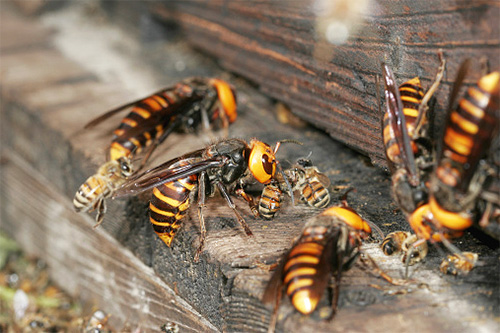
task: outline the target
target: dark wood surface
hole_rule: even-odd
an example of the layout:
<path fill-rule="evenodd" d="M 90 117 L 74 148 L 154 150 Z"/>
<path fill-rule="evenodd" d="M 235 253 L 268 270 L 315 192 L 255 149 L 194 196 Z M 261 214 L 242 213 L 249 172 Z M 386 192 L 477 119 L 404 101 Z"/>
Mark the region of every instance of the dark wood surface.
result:
<path fill-rule="evenodd" d="M 372 1 L 337 1 L 339 8 L 328 18 L 320 18 L 313 12 L 314 1 L 159 1 L 150 8 L 151 12 L 164 20 L 178 23 L 187 40 L 217 59 L 223 67 L 254 82 L 262 92 L 287 104 L 295 114 L 329 133 L 332 137 L 369 156 L 375 164 L 386 166 L 380 139 L 380 117 L 377 111 L 375 76 L 381 73 L 380 64 L 384 60 L 394 71 L 399 83 L 419 75 L 425 90 L 432 84 L 439 64 L 437 53 L 442 50 L 448 63 L 442 85 L 436 95 L 437 124 L 441 124 L 450 89 L 461 62 L 468 58 L 475 60 L 467 83 L 474 83 L 480 75 L 480 58 L 486 59 L 492 69 L 500 69 L 500 6 L 498 1 L 396 1 L 392 0 Z M 340 45 L 327 44 L 319 24 L 326 20 L 349 24 L 354 22 L 347 41 Z M 350 20 L 346 19 L 357 5 L 367 4 L 366 12 Z"/>
<path fill-rule="evenodd" d="M 271 308 L 259 302 L 270 273 L 258 267 L 257 262 L 274 263 L 286 249 L 306 220 L 318 212 L 303 205 L 292 206 L 287 200 L 279 217 L 271 221 L 254 219 L 243 201 L 235 202 L 256 236 L 247 238 L 221 197 L 210 198 L 206 211 L 208 234 L 206 248 L 198 265 L 192 261 L 199 234 L 196 212 L 192 209 L 170 250 L 155 236 L 147 218 L 147 196 L 112 201 L 102 226 L 94 232 L 92 217 L 71 212 L 71 200 L 77 188 L 103 162 L 111 131 L 120 118 L 87 132 L 81 131 L 83 124 L 108 109 L 191 75 L 207 75 L 223 77 L 235 85 L 238 91 L 239 119 L 229 130 L 229 135 L 246 139 L 256 137 L 271 144 L 283 138 L 301 140 L 304 146 L 284 145 L 278 154 L 281 161 L 287 163 L 308 155 L 331 180 L 332 205 L 336 205 L 348 186 L 358 189 L 349 195 L 349 203 L 366 218 L 378 224 L 385 232 L 408 227 L 390 196 L 390 180 L 386 173 L 370 164 L 368 160 L 311 127 L 293 127 L 278 122 L 274 116 L 275 104 L 242 79 L 225 73 L 210 60 L 176 38 L 140 46 L 111 28 L 98 10 L 78 6 L 63 13 L 46 13 L 41 19 L 42 24 L 2 10 L 0 20 L 2 69 L 0 75 L 2 141 L 1 194 L 2 203 L 0 228 L 15 237 L 29 252 L 50 260 L 52 278 L 69 291 L 111 313 L 112 319 L 121 324 L 127 322 L 152 331 L 165 321 L 178 322 L 184 330 L 266 331 Z M 299 316 L 285 299 L 281 309 L 278 329 L 289 331 L 355 331 L 362 332 L 413 331 L 494 331 L 499 329 L 499 271 L 498 252 L 468 234 L 456 243 L 461 249 L 479 252 L 482 264 L 465 277 L 442 276 L 437 269 L 442 255 L 432 248 L 426 262 L 411 268 L 411 277 L 422 284 L 393 287 L 357 267 L 346 273 L 342 281 L 339 312 L 332 323 L 319 320 L 329 303 L 324 297 L 319 311 L 310 317 Z M 173 134 L 155 154 L 152 165 L 203 146 L 214 138 L 203 132 L 198 135 Z M 390 275 L 400 278 L 404 268 L 397 258 L 384 257 L 376 244 L 367 244 L 366 249 Z"/>

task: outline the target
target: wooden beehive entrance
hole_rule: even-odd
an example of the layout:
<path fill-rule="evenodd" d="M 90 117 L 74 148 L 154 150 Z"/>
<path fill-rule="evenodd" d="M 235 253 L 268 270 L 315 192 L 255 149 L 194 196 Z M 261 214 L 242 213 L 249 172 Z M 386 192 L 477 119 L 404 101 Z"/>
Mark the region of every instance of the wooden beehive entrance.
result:
<path fill-rule="evenodd" d="M 316 210 L 287 201 L 276 219 L 269 221 L 253 218 L 244 202 L 234 199 L 255 236 L 248 238 L 221 197 L 208 199 L 206 214 L 208 232 L 207 243 L 199 264 L 192 261 L 200 232 L 195 208 L 190 211 L 170 250 L 155 235 L 147 218 L 148 194 L 135 198 L 109 201 L 109 211 L 102 226 L 93 231 L 93 216 L 75 214 L 70 203 L 78 186 L 103 162 L 111 134 L 119 118 L 90 131 L 80 130 L 87 121 L 113 107 L 148 94 L 190 76 L 222 77 L 236 86 L 239 104 L 238 119 L 229 129 L 229 136 L 248 140 L 254 136 L 272 145 L 283 138 L 301 141 L 303 146 L 283 145 L 277 156 L 285 164 L 307 156 L 331 179 L 332 204 L 336 204 L 349 186 L 358 190 L 349 195 L 349 204 L 367 219 L 377 223 L 384 232 L 410 228 L 391 197 L 389 174 L 371 164 L 384 165 L 374 79 L 382 59 L 392 66 L 401 82 L 418 74 L 427 88 L 438 68 L 437 49 L 443 48 L 448 65 L 442 89 L 437 93 L 437 112 L 443 110 L 456 70 L 465 57 L 487 57 L 491 68 L 499 68 L 500 30 L 497 23 L 500 9 L 496 3 L 448 4 L 438 0 L 431 4 L 383 0 L 347 43 L 331 49 L 331 58 L 314 58 L 314 47 L 326 47 L 314 42 L 314 22 L 304 6 L 284 7 L 286 2 L 103 2 L 101 7 L 82 3 L 28 17 L 7 2 L 0 13 L 1 91 L 2 104 L 1 229 L 13 236 L 26 250 L 47 260 L 54 279 L 71 294 L 78 294 L 87 304 L 97 304 L 111 314 L 114 328 L 126 323 L 142 330 L 157 330 L 166 322 L 176 322 L 183 331 L 266 331 L 271 309 L 259 302 L 270 273 L 256 265 L 277 261 Z M 498 252 L 469 234 L 457 241 L 461 249 L 478 252 L 482 263 L 466 277 L 455 278 L 440 275 L 438 268 L 442 255 L 433 248 L 425 262 L 411 268 L 411 277 L 423 283 L 404 288 L 392 286 L 355 266 L 342 280 L 338 315 L 331 324 L 320 320 L 321 311 L 307 318 L 293 311 L 289 301 L 283 300 L 277 330 L 294 331 L 434 331 L 440 328 L 447 331 L 498 330 L 499 272 Z M 151 166 L 202 147 L 214 139 L 209 133 L 193 134 L 172 134 L 153 156 Z M 293 112 L 331 135 L 307 125 L 294 126 L 277 121 L 275 103 L 270 98 L 289 104 Z M 390 275 L 400 278 L 404 270 L 398 258 L 385 257 L 374 242 L 365 248 Z M 469 84 L 478 79 L 479 62 L 474 64 Z M 320 301 L 320 309 L 329 307 L 326 296 Z M 359 155 L 343 143 L 365 154 Z M 440 8 L 429 14 L 426 8 Z M 163 23 L 176 21 L 177 27 Z M 437 113 L 437 124 L 444 117 Z"/>

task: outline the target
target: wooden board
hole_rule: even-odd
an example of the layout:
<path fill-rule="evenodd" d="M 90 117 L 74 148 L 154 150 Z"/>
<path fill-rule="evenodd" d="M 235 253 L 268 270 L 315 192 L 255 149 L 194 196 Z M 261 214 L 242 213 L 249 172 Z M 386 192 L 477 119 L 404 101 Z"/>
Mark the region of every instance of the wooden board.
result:
<path fill-rule="evenodd" d="M 270 273 L 258 268 L 256 262 L 272 263 L 277 260 L 300 230 L 304 222 L 318 212 L 303 205 L 292 206 L 287 200 L 280 215 L 273 221 L 254 219 L 243 202 L 237 200 L 236 204 L 254 233 L 255 237 L 246 237 L 222 199 L 217 196 L 209 200 L 206 211 L 208 233 L 206 249 L 197 265 L 192 261 L 199 234 L 196 212 L 192 209 L 170 250 L 155 236 L 147 218 L 147 196 L 111 201 L 104 224 L 95 232 L 91 218 L 68 211 L 76 189 L 103 162 L 111 131 L 119 118 L 92 131 L 82 132 L 81 128 L 85 122 L 108 109 L 144 94 L 130 89 L 123 78 L 137 78 L 138 82 L 154 86 L 151 91 L 177 81 L 186 74 L 220 76 L 234 84 L 238 91 L 239 119 L 229 130 L 229 135 L 248 139 L 255 137 L 270 143 L 286 138 L 301 140 L 304 146 L 284 145 L 277 154 L 284 164 L 311 153 L 311 159 L 331 180 L 332 205 L 336 205 L 348 186 L 358 189 L 349 195 L 349 203 L 366 218 L 378 224 L 385 232 L 408 227 L 390 196 L 390 179 L 383 171 L 372 166 L 365 158 L 310 127 L 294 128 L 278 122 L 273 115 L 274 104 L 243 80 L 223 72 L 213 63 L 177 40 L 149 45 L 145 56 L 139 59 L 126 36 L 108 39 L 107 24 L 84 17 L 78 6 L 56 15 L 72 18 L 70 26 L 76 31 L 95 28 L 99 34 L 70 35 L 68 26 L 55 24 L 56 16 L 42 17 L 43 22 L 52 22 L 50 31 L 33 21 L 2 10 L 0 21 L 0 37 L 10 47 L 0 48 L 2 65 L 0 76 L 2 152 L 9 162 L 1 167 L 1 229 L 7 231 L 29 251 L 51 259 L 54 264 L 52 278 L 73 294 L 87 287 L 79 296 L 119 318 L 123 315 L 142 328 L 153 329 L 166 320 L 178 321 L 185 329 L 266 332 L 270 309 L 259 301 Z M 461 249 L 479 252 L 482 264 L 465 277 L 456 278 L 439 275 L 437 268 L 442 255 L 432 249 L 427 261 L 411 269 L 411 277 L 428 285 L 423 287 L 394 288 L 356 267 L 346 273 L 342 282 L 339 313 L 332 323 L 321 322 L 317 313 L 308 318 L 296 314 L 286 299 L 280 312 L 279 328 L 288 331 L 376 331 L 397 331 L 417 328 L 421 331 L 457 331 L 498 330 L 499 302 L 498 249 L 491 249 L 469 234 L 456 243 Z M 212 139 L 208 133 L 196 135 L 173 134 L 155 154 L 152 165 L 203 146 Z M 107 67 L 106 74 L 82 62 L 79 56 L 72 53 L 71 45 L 101 45 L 92 52 L 101 56 L 91 59 L 94 66 L 101 59 L 110 59 L 114 49 L 127 61 L 125 67 Z M 400 278 L 403 270 L 398 258 L 384 258 L 376 244 L 367 244 L 367 250 L 389 274 Z M 158 53 L 150 50 L 163 50 L 165 72 L 149 64 L 148 51 L 157 60 Z M 84 266 L 86 274 L 103 286 L 89 285 L 87 276 L 78 269 L 86 260 L 97 266 Z M 175 64 L 181 58 L 187 66 L 185 71 L 178 71 Z M 171 317 L 171 301 L 183 312 Z M 23 27 L 15 37 L 3 31 L 16 31 L 16 27 Z M 328 307 L 328 300 L 323 298 L 320 308 Z M 380 285 L 382 290 L 370 287 L 370 283 Z M 40 32 L 48 43 L 40 43 Z M 137 291 L 140 296 L 136 303 L 133 297 Z M 148 312 L 142 313 L 142 306 L 148 306 Z"/>
<path fill-rule="evenodd" d="M 467 58 L 473 59 L 473 67 L 467 81 L 471 85 L 481 74 L 481 59 L 487 59 L 492 70 L 500 68 L 500 6 L 498 1 L 450 1 L 434 0 L 429 2 L 384 0 L 380 1 L 337 1 L 338 8 L 325 19 L 313 11 L 315 3 L 328 1 L 270 1 L 159 1 L 148 9 L 162 20 L 178 23 L 186 39 L 191 43 L 216 58 L 225 68 L 246 78 L 257 84 L 262 92 L 290 106 L 293 113 L 329 133 L 332 137 L 369 156 L 376 165 L 385 165 L 383 148 L 379 139 L 381 134 L 376 94 L 375 76 L 381 74 L 380 63 L 385 61 L 393 70 L 399 83 L 419 75 L 425 90 L 432 84 L 439 64 L 437 53 L 442 50 L 448 63 L 442 86 L 436 93 L 436 124 L 441 125 L 449 93 L 459 66 Z M 337 35 L 346 30 L 350 37 L 343 43 L 336 45 L 326 42 L 320 26 L 326 21 L 337 27 Z M 359 15 L 352 14 L 358 7 L 367 8 Z M 115 7 L 125 11 L 119 1 Z"/>

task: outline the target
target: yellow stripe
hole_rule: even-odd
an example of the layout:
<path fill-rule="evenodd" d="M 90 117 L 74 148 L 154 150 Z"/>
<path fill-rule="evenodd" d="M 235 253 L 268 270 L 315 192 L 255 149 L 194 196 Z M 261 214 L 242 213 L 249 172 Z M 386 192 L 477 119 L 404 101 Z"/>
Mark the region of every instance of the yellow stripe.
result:
<path fill-rule="evenodd" d="M 151 115 L 152 114 L 148 111 L 144 109 L 139 107 L 135 107 L 133 110 L 133 112 L 137 113 L 140 116 L 145 119 L 148 119 Z"/>
<path fill-rule="evenodd" d="M 431 197 L 430 204 L 430 208 L 435 220 L 445 227 L 449 229 L 456 230 L 460 231 L 468 228 L 472 225 L 472 221 L 470 217 L 466 213 L 462 212 L 450 212 L 439 206 L 434 197 Z"/>
<path fill-rule="evenodd" d="M 181 204 L 181 202 L 172 198 L 166 196 L 161 193 L 158 189 L 159 188 L 154 188 L 153 193 L 158 199 L 170 205 L 170 206 L 177 207 Z"/>
<path fill-rule="evenodd" d="M 406 117 L 410 117 L 417 118 L 418 116 L 418 109 L 408 108 L 403 108 L 403 112 Z"/>
<path fill-rule="evenodd" d="M 302 256 L 294 258 L 290 260 L 288 260 L 284 268 L 285 271 L 289 269 L 288 268 L 296 264 L 318 264 L 320 259 L 314 256 L 302 255 Z"/>
<path fill-rule="evenodd" d="M 132 127 L 133 127 L 137 126 L 137 122 L 135 120 L 128 118 L 124 118 L 122 121 L 122 123 L 126 124 Z"/>
<path fill-rule="evenodd" d="M 315 268 L 309 267 L 303 267 L 301 268 L 295 269 L 289 272 L 286 276 L 284 280 L 284 282 L 285 284 L 289 282 L 292 279 L 298 276 L 312 275 L 316 274 L 317 270 Z"/>
<path fill-rule="evenodd" d="M 471 134 L 475 134 L 477 133 L 479 129 L 477 125 L 470 121 L 464 118 L 457 112 L 453 112 L 451 115 L 451 120 L 455 123 L 462 129 L 467 132 Z"/>
<path fill-rule="evenodd" d="M 173 217 L 174 215 L 174 213 L 167 211 L 161 210 L 152 204 L 150 204 L 149 209 L 154 212 L 160 215 L 166 216 L 169 217 Z"/>
<path fill-rule="evenodd" d="M 474 117 L 478 118 L 480 119 L 484 117 L 484 111 L 476 106 L 466 99 L 461 99 L 460 101 L 460 105 L 463 109 Z"/>
<path fill-rule="evenodd" d="M 157 95 L 154 95 L 153 98 L 164 108 L 165 108 L 169 105 L 168 104 L 165 99 Z"/>
<path fill-rule="evenodd" d="M 319 245 L 320 244 L 309 242 L 311 243 L 306 243 L 295 246 L 290 253 L 289 257 L 297 256 L 295 255 L 299 254 L 314 256 L 319 256 L 323 250 L 323 246 Z"/>
<path fill-rule="evenodd" d="M 303 287 L 307 287 L 313 285 L 313 280 L 311 279 L 299 279 L 299 280 L 291 282 L 287 289 L 287 294 L 290 295 L 296 290 Z"/>
<path fill-rule="evenodd" d="M 420 104 L 420 100 L 416 98 L 411 96 L 407 96 L 403 95 L 402 97 L 401 95 L 401 100 L 404 101 L 413 103 L 418 104 Z"/>
<path fill-rule="evenodd" d="M 153 98 L 148 98 L 143 102 L 145 103 L 149 106 L 155 111 L 156 111 L 162 108 L 160 103 Z"/>
<path fill-rule="evenodd" d="M 444 140 L 447 145 L 457 152 L 462 155 L 469 155 L 473 144 L 473 140 L 469 137 L 461 135 L 449 127 L 446 131 Z"/>

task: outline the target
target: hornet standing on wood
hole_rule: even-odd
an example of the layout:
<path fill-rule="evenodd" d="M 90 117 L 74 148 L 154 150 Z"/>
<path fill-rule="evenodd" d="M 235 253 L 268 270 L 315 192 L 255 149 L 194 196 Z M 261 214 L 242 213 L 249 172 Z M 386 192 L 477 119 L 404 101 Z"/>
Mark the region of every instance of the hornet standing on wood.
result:
<path fill-rule="evenodd" d="M 181 227 L 181 222 L 195 195 L 197 195 L 197 205 L 201 232 L 200 243 L 195 255 L 197 262 L 205 244 L 206 232 L 203 210 L 207 196 L 212 196 L 217 189 L 233 211 L 248 236 L 253 234 L 243 218 L 237 210 L 230 196 L 231 193 L 236 193 L 248 201 L 253 212 L 256 208 L 250 196 L 244 192 L 245 184 L 254 179 L 263 184 L 269 184 L 275 176 L 276 169 L 283 174 L 275 155 L 282 141 L 278 142 L 274 149 L 265 143 L 252 138 L 249 144 L 241 139 L 224 139 L 207 147 L 166 162 L 159 166 L 129 180 L 121 189 L 116 192 L 116 196 L 135 194 L 153 188 L 153 194 L 150 204 L 150 220 L 157 235 L 169 246 L 177 231 Z M 282 175 L 287 183 L 286 177 Z"/>
<path fill-rule="evenodd" d="M 263 303 L 274 303 L 274 311 L 270 322 L 269 331 L 273 331 L 276 324 L 277 312 L 284 288 L 294 307 L 303 314 L 309 314 L 314 311 L 332 276 L 335 280 L 331 303 L 332 311 L 328 320 L 332 319 L 336 312 L 342 273 L 352 267 L 362 252 L 360 248 L 363 240 L 367 239 L 371 234 L 373 226 L 382 235 L 380 229 L 375 225 L 361 218 L 355 211 L 348 207 L 344 198 L 343 206 L 328 208 L 320 214 L 308 220 L 301 234 L 283 258 L 271 277 L 264 292 Z M 397 282 L 381 271 L 369 256 L 368 259 L 379 275 L 391 283 Z"/>
<path fill-rule="evenodd" d="M 106 210 L 105 200 L 134 173 L 130 159 L 148 147 L 142 160 L 140 168 L 142 168 L 156 147 L 165 140 L 173 130 L 195 131 L 201 125 L 206 129 L 210 129 L 210 124 L 220 122 L 225 129 L 237 118 L 236 107 L 236 96 L 232 87 L 222 80 L 209 78 L 190 78 L 170 87 L 159 91 L 148 97 L 123 105 L 111 110 L 88 123 L 84 128 L 91 128 L 112 116 L 120 112 L 131 108 L 130 112 L 121 122 L 118 128 L 114 130 L 113 136 L 108 155 L 108 161 L 78 189 L 73 202 L 77 212 L 97 209 L 96 226 L 101 223 Z"/>

